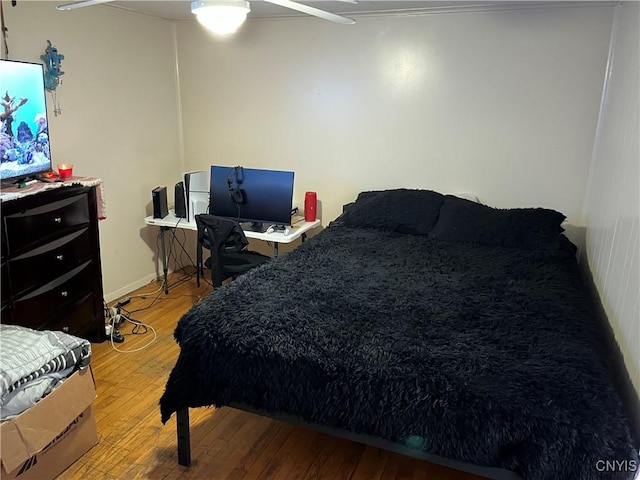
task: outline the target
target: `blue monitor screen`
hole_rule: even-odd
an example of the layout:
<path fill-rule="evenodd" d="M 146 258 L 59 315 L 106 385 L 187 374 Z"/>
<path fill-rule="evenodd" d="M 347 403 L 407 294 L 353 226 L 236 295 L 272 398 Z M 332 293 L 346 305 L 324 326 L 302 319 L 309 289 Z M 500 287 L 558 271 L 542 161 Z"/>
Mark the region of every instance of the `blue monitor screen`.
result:
<path fill-rule="evenodd" d="M 214 215 L 232 218 L 242 222 L 247 221 L 263 224 L 291 225 L 291 215 L 294 181 L 294 172 L 237 167 L 221 166 L 211 166 L 210 183 L 210 201 L 209 212 Z"/>
<path fill-rule="evenodd" d="M 2 106 L 0 110 L 0 180 L 18 179 L 51 170 L 51 161 L 47 115 L 43 65 L 34 63 L 5 60 L 0 60 L 0 94 Z"/>

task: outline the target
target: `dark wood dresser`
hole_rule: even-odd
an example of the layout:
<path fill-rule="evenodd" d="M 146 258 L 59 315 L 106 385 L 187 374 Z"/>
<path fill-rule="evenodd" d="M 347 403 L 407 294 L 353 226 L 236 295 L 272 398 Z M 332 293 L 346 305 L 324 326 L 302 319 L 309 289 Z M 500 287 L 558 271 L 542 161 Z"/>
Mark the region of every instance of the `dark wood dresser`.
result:
<path fill-rule="evenodd" d="M 16 324 L 36 329 L 59 330 L 97 342 L 105 341 L 102 278 L 98 226 L 96 187 L 86 187 L 75 185 L 62 187 L 0 203 L 2 223 L 1 294 L 1 323 Z"/>

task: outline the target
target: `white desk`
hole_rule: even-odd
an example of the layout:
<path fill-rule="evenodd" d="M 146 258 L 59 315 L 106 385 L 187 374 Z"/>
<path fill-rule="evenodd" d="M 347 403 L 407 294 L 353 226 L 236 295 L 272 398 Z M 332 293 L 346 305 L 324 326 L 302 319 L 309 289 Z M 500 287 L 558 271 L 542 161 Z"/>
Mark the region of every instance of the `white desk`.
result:
<path fill-rule="evenodd" d="M 289 227 L 289 234 L 286 236 L 284 231 L 275 231 L 271 233 L 259 232 L 248 229 L 243 229 L 246 237 L 265 241 L 273 243 L 273 250 L 274 256 L 278 256 L 278 245 L 281 243 L 291 243 L 299 238 L 304 242 L 309 231 L 321 225 L 320 219 L 312 222 L 306 222 L 304 219 Z M 168 293 L 168 282 L 167 278 L 168 270 L 168 262 L 164 236 L 164 232 L 169 229 L 183 229 L 197 231 L 197 227 L 195 222 L 188 222 L 186 218 L 175 217 L 174 210 L 170 210 L 168 215 L 163 218 L 155 218 L 152 216 L 144 217 L 145 224 L 160 227 L 161 245 L 161 252 L 163 264 L 164 284 L 165 293 Z"/>

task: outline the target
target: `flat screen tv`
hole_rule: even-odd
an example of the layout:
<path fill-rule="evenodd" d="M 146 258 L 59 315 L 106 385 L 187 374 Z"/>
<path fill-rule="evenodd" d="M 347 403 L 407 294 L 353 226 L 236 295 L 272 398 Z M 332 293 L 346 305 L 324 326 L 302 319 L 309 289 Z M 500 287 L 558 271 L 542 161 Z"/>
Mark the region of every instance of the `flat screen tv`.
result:
<path fill-rule="evenodd" d="M 0 178 L 3 182 L 37 176 L 37 174 L 51 170 L 51 159 L 44 79 L 44 68 L 42 64 L 8 60 L 0 60 Z"/>
<path fill-rule="evenodd" d="M 210 197 L 209 214 L 236 219 L 240 222 L 252 222 L 254 229 L 264 230 L 271 225 L 291 226 L 291 216 L 294 182 L 294 172 L 273 170 L 223 166 L 211 166 L 210 181 Z"/>

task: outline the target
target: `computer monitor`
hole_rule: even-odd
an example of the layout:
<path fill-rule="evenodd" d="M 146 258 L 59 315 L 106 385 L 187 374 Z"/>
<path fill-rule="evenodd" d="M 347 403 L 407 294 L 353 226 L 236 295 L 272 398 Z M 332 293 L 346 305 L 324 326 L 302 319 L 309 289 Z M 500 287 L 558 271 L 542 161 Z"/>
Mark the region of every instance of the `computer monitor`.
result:
<path fill-rule="evenodd" d="M 210 181 L 210 196 L 209 213 L 219 216 L 233 218 L 241 222 L 252 222 L 254 229 L 263 229 L 271 225 L 291 225 L 291 216 L 294 181 L 294 172 L 273 170 L 223 166 L 211 166 Z"/>

